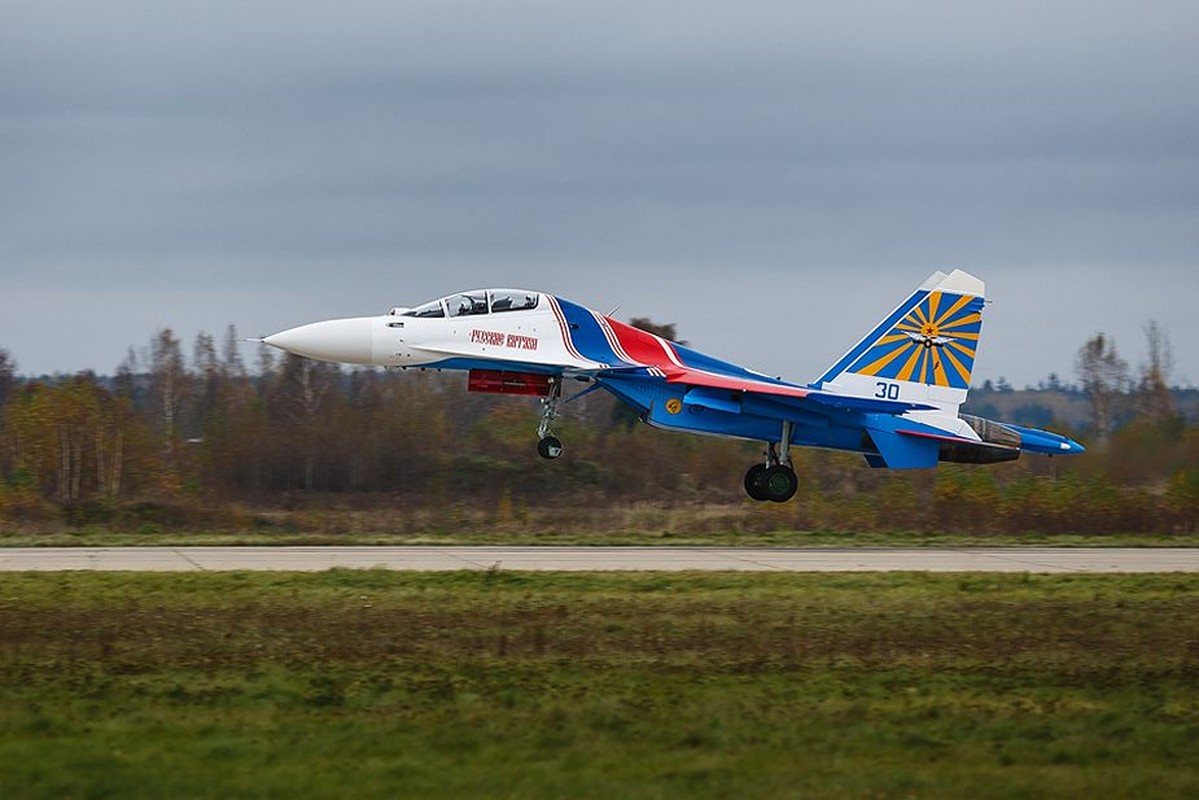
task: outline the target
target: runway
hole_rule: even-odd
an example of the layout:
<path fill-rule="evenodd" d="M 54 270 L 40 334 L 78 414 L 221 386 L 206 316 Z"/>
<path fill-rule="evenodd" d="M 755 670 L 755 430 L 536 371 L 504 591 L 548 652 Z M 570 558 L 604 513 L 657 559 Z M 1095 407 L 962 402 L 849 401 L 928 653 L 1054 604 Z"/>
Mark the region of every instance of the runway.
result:
<path fill-rule="evenodd" d="M 468 546 L 322 547 L 156 547 L 130 548 L 0 548 L 0 571 L 151 571 L 174 572 L 203 571 L 320 571 L 337 568 L 437 571 L 497 569 L 543 571 L 669 571 L 860 572 L 922 571 L 926 572 L 1083 573 L 1199 572 L 1199 548 L 1062 548 L 1016 547 L 937 549 L 901 548 L 771 548 Z"/>

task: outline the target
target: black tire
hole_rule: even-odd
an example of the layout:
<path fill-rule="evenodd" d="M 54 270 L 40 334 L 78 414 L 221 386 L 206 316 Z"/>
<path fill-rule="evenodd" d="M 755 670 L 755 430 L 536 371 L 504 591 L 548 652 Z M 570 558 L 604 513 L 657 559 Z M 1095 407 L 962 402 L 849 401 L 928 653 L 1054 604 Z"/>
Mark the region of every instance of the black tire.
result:
<path fill-rule="evenodd" d="M 788 466 L 780 464 L 766 469 L 761 479 L 761 490 L 767 500 L 780 503 L 790 500 L 795 494 L 798 488 L 798 479 L 794 471 Z"/>
<path fill-rule="evenodd" d="M 549 460 L 555 459 L 561 456 L 564 449 L 560 440 L 553 436 L 547 436 L 539 440 L 537 447 L 538 453 L 542 458 Z"/>
<path fill-rule="evenodd" d="M 744 482 L 744 488 L 749 497 L 757 501 L 765 501 L 769 499 L 765 493 L 763 479 L 768 468 L 763 464 L 755 464 L 749 468 L 745 475 Z"/>

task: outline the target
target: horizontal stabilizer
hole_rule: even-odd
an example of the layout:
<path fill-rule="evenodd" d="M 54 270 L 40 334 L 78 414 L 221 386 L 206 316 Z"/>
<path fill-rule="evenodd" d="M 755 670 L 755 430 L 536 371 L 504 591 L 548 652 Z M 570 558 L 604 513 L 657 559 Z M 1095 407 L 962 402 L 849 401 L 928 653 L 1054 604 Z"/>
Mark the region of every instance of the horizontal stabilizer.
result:
<path fill-rule="evenodd" d="M 932 438 L 917 437 L 901 433 L 870 428 L 868 433 L 886 467 L 894 469 L 910 469 L 935 467 L 939 461 L 940 443 Z"/>
<path fill-rule="evenodd" d="M 982 441 L 944 434 L 935 434 L 923 431 L 899 430 L 900 435 L 922 438 L 939 442 L 939 460 L 946 462 L 978 464 L 991 464 L 1017 460 L 1021 454 L 1019 446 L 1014 447 L 992 442 Z"/>

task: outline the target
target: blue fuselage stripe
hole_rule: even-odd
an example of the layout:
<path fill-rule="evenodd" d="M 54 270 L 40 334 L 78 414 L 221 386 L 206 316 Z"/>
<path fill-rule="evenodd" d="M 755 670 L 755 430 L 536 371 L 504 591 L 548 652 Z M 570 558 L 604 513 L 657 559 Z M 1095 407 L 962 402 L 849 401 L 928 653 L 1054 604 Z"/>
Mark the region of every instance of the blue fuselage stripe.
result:
<path fill-rule="evenodd" d="M 617 357 L 599 324 L 589 309 L 560 297 L 556 298 L 566 320 L 571 341 L 576 349 L 585 359 L 614 366 L 625 365 L 623 361 Z"/>

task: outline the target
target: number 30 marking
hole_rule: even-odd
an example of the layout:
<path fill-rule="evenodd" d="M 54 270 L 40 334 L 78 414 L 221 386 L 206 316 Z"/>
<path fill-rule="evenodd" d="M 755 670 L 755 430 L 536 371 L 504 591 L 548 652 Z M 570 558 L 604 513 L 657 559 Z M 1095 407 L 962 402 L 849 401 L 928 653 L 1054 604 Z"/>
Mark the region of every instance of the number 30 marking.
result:
<path fill-rule="evenodd" d="M 898 400 L 900 395 L 900 384 L 883 382 L 876 382 L 876 392 L 874 396 L 881 399 Z"/>

